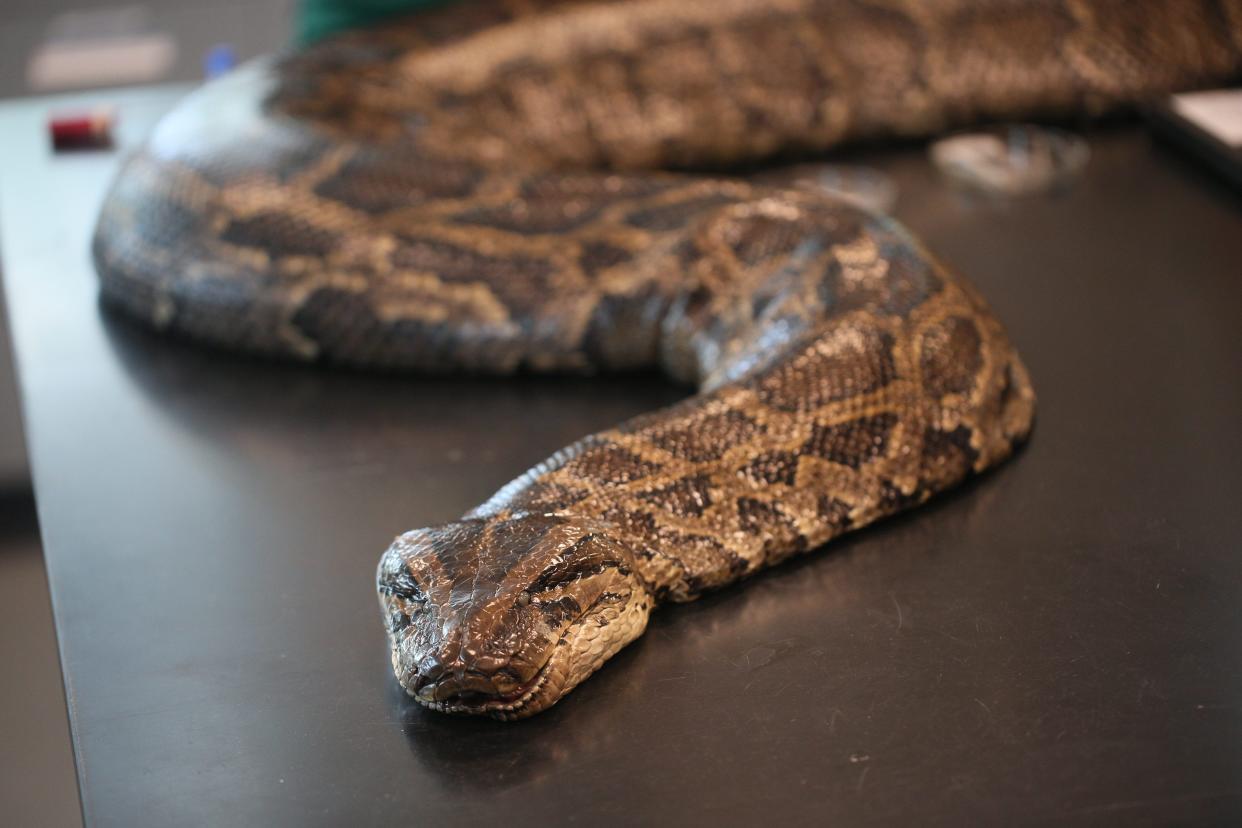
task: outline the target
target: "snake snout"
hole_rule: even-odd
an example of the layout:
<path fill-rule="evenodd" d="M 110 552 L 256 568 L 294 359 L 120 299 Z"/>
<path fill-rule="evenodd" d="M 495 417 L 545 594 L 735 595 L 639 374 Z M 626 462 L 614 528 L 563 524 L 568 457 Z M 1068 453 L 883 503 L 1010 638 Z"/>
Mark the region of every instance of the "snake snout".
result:
<path fill-rule="evenodd" d="M 421 701 L 430 702 L 501 699 L 517 694 L 528 686 L 530 677 L 523 677 L 504 660 L 489 657 L 468 660 L 433 651 L 424 655 L 407 669 L 398 673 L 405 677 L 403 683 L 409 693 Z"/>
<path fill-rule="evenodd" d="M 442 682 L 453 678 L 469 675 L 488 677 L 506 672 L 506 660 L 488 657 L 474 658 L 459 654 L 450 654 L 441 649 L 423 655 L 417 662 L 411 672 L 415 686 L 419 687 Z"/>
<path fill-rule="evenodd" d="M 498 699 L 506 697 L 523 687 L 514 678 L 503 673 L 485 674 L 471 670 L 448 671 L 437 677 L 421 677 L 416 683 L 420 686 L 413 692 L 416 697 L 425 701 L 440 701 L 478 699 Z"/>

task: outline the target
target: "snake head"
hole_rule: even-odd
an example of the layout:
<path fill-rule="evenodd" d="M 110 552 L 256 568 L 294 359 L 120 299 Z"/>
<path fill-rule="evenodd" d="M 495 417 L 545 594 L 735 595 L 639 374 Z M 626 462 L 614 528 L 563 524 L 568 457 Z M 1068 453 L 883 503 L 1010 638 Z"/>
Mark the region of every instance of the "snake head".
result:
<path fill-rule="evenodd" d="M 521 718 L 549 707 L 644 630 L 653 601 L 636 574 L 630 550 L 592 525 L 553 515 L 525 515 L 516 517 L 468 519 L 400 535 L 381 558 L 377 581 L 380 603 L 386 620 L 394 670 L 405 691 L 426 707 L 446 712 L 483 714 L 502 719 Z"/>

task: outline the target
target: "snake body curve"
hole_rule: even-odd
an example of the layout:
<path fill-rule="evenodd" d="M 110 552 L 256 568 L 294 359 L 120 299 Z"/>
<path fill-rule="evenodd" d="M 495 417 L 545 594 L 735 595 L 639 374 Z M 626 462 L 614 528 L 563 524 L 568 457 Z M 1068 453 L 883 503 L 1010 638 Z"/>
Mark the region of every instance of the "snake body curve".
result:
<path fill-rule="evenodd" d="M 438 710 L 518 718 L 549 707 L 640 633 L 658 602 L 688 600 L 924 500 L 1005 459 L 1030 431 L 1035 398 L 1023 364 L 983 300 L 891 220 L 805 188 L 659 170 L 720 167 L 878 137 L 915 136 L 988 119 L 1104 112 L 1157 93 L 1227 79 L 1242 66 L 1242 2 L 1150 0 L 647 0 L 583 2 L 478 0 L 248 66 L 199 90 L 166 117 L 120 173 L 102 208 L 94 249 L 106 301 L 153 326 L 218 346 L 336 364 L 428 371 L 617 370 L 653 365 L 699 389 L 691 399 L 585 438 L 543 462 L 454 523 L 402 534 L 381 558 L 377 584 L 397 679 L 422 704 Z"/>

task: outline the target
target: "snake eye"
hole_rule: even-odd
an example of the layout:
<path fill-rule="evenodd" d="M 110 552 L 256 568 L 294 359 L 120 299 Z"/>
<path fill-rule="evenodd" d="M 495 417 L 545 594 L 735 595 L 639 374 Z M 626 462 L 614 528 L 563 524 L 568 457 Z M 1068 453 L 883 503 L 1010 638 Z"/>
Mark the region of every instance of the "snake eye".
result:
<path fill-rule="evenodd" d="M 523 607 L 528 606 L 531 602 L 532 597 L 529 591 L 523 591 L 517 596 L 517 600 L 516 602 L 518 606 Z"/>
<path fill-rule="evenodd" d="M 402 571 L 384 580 L 380 587 L 381 592 L 386 595 L 416 603 L 425 603 L 427 598 L 413 578 L 407 571 Z"/>
<path fill-rule="evenodd" d="M 538 580 L 528 588 L 528 592 L 534 595 L 560 588 L 599 574 L 608 569 L 621 569 L 620 562 L 604 558 L 585 558 L 577 561 L 566 563 L 542 574 Z"/>

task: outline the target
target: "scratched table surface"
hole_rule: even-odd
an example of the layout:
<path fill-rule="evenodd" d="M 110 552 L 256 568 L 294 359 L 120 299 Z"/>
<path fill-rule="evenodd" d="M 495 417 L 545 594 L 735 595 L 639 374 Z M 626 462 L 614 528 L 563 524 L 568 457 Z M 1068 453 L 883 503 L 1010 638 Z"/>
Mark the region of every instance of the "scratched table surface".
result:
<path fill-rule="evenodd" d="M 374 376 L 247 360 L 157 338 L 100 309 L 87 245 L 94 214 L 119 152 L 53 155 L 44 144 L 43 118 L 58 101 L 30 99 L 0 106 L 0 239 L 85 815 L 89 825 L 588 824 L 975 824 L 1235 822 L 1242 812 L 1242 200 L 1132 125 L 1090 129 L 1093 156 L 1084 179 L 1066 194 L 1005 202 L 965 198 L 939 181 L 919 146 L 851 155 L 888 171 L 901 187 L 897 214 L 990 298 L 1032 370 L 1041 402 L 1034 440 L 1012 463 L 929 506 L 694 604 L 661 609 L 644 636 L 548 713 L 515 725 L 440 716 L 409 703 L 392 679 L 372 584 L 376 557 L 397 532 L 454 518 L 564 443 L 687 393 L 654 377 L 463 379 Z M 185 90 L 161 88 L 103 95 L 119 107 L 123 151 Z"/>

